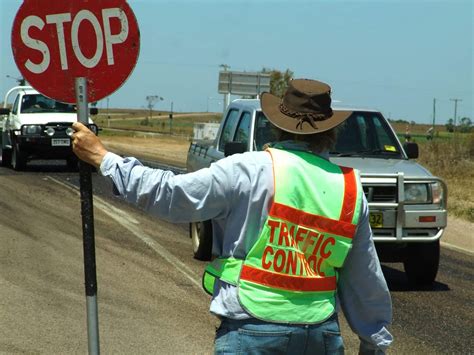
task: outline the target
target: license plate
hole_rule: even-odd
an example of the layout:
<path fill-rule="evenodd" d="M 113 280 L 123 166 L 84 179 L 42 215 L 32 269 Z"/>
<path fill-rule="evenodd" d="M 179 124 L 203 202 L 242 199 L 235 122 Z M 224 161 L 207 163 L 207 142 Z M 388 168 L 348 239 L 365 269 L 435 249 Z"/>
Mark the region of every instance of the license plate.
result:
<path fill-rule="evenodd" d="M 369 217 L 369 221 L 372 228 L 382 228 L 383 226 L 383 214 L 380 212 L 370 212 Z"/>
<path fill-rule="evenodd" d="M 51 141 L 51 145 L 54 146 L 70 146 L 70 139 L 52 139 Z"/>

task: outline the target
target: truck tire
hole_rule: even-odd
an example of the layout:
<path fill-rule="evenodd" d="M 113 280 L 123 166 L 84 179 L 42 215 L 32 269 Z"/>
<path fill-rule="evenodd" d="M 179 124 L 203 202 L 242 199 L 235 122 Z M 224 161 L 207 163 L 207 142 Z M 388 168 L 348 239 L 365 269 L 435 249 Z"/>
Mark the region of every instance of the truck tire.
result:
<path fill-rule="evenodd" d="M 19 144 L 13 144 L 13 146 L 11 158 L 11 164 L 13 169 L 19 171 L 24 170 L 26 166 L 26 155 L 21 150 L 18 145 Z"/>
<path fill-rule="evenodd" d="M 5 167 L 9 167 L 11 164 L 11 155 L 12 151 L 9 149 L 2 149 L 2 166 Z"/>
<path fill-rule="evenodd" d="M 435 280 L 439 266 L 440 250 L 440 243 L 439 240 L 427 243 L 419 243 L 409 244 L 407 247 L 407 254 L 404 261 L 404 266 L 405 272 L 410 283 L 416 286 L 430 286 Z"/>
<path fill-rule="evenodd" d="M 210 261 L 212 256 L 212 226 L 211 221 L 207 221 L 190 223 L 189 227 L 190 235 L 192 242 L 194 258 L 198 260 L 206 261 Z"/>

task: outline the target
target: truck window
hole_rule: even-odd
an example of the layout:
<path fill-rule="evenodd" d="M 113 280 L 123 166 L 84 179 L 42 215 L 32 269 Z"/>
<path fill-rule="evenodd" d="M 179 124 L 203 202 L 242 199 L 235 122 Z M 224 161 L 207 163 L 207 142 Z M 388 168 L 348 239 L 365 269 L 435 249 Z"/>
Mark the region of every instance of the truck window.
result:
<path fill-rule="evenodd" d="M 274 126 L 270 123 L 266 116 L 261 111 L 257 111 L 256 116 L 254 133 L 255 139 L 255 144 L 256 150 L 261 151 L 264 145 L 268 143 L 274 142 L 278 138 L 276 134 L 277 130 L 273 129 Z"/>
<path fill-rule="evenodd" d="M 46 97 L 40 94 L 27 94 L 22 97 L 21 112 L 24 113 L 72 113 L 76 112 L 74 105 L 72 105 L 56 101 L 52 99 Z"/>
<path fill-rule="evenodd" d="M 248 146 L 250 131 L 251 114 L 248 112 L 244 112 L 241 116 L 237 129 L 235 134 L 234 141 L 244 143 L 245 143 L 248 148 Z"/>
<path fill-rule="evenodd" d="M 239 111 L 235 109 L 231 109 L 228 114 L 227 116 L 223 127 L 221 136 L 219 144 L 219 149 L 220 151 L 224 151 L 225 144 L 232 141 L 232 134 L 234 131 L 237 121 L 238 117 L 238 113 Z"/>
<path fill-rule="evenodd" d="M 369 155 L 374 157 L 387 158 L 401 158 L 399 146 L 394 135 L 387 124 L 379 113 L 371 112 L 355 112 L 338 128 L 338 136 L 333 155 L 346 156 L 365 156 Z"/>
<path fill-rule="evenodd" d="M 12 107 L 12 114 L 16 115 L 18 113 L 19 99 L 20 95 L 17 95 L 15 99 L 14 103 Z"/>

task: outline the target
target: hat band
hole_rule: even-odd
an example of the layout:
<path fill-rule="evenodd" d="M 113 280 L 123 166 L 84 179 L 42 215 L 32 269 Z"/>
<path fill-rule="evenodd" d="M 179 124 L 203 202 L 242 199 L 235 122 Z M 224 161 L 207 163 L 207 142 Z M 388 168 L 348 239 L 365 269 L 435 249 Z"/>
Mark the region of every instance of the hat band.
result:
<path fill-rule="evenodd" d="M 299 119 L 298 123 L 297 123 L 296 127 L 301 129 L 304 122 L 308 123 L 315 129 L 317 129 L 315 121 L 322 121 L 332 116 L 332 109 L 330 108 L 327 114 L 322 113 L 304 112 L 299 112 L 293 111 L 289 109 L 282 103 L 280 103 L 279 108 L 280 112 L 287 116 Z"/>

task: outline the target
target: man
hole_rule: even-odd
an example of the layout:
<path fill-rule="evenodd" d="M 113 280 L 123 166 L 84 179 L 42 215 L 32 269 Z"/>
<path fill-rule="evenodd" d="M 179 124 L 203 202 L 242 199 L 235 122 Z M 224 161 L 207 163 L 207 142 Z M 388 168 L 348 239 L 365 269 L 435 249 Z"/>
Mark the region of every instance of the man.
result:
<path fill-rule="evenodd" d="M 207 268 L 202 280 L 206 291 L 212 294 L 210 311 L 222 320 L 216 334 L 215 353 L 290 354 L 331 354 L 344 352 L 337 316 L 336 295 L 351 327 L 361 338 L 360 352 L 366 354 L 383 353 L 393 340 L 386 327 L 391 323 L 391 300 L 372 241 L 366 200 L 356 170 L 330 164 L 328 150 L 335 140 L 335 128 L 351 114 L 331 111 L 330 86 L 319 81 L 300 79 L 291 81 L 283 100 L 265 92 L 261 99 L 262 110 L 277 131 L 280 138 L 265 151 L 239 154 L 223 159 L 197 172 L 175 176 L 170 172 L 144 167 L 134 158 L 122 158 L 106 150 L 96 136 L 79 123 L 74 124 L 73 148 L 78 157 L 98 168 L 103 175 L 111 178 L 123 198 L 156 216 L 174 222 L 192 222 L 212 219 L 213 225 L 213 252 L 216 258 Z"/>

